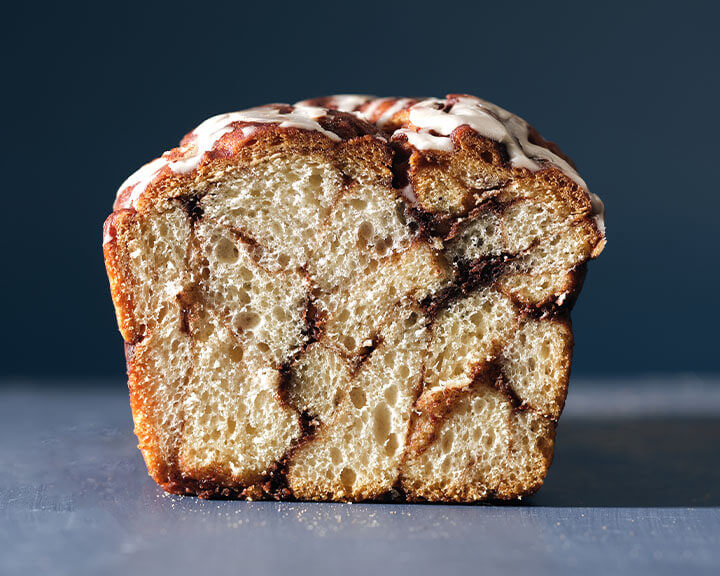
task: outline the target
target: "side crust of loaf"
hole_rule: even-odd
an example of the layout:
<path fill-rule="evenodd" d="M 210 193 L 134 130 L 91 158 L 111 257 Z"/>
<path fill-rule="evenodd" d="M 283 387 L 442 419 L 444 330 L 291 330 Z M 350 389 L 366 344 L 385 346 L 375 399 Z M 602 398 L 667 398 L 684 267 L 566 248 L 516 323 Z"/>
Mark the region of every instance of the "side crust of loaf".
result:
<path fill-rule="evenodd" d="M 551 162 L 539 162 L 539 170 L 516 166 L 505 146 L 464 124 L 452 130 L 440 149 L 419 149 L 404 133 L 416 130 L 409 112 L 418 99 L 362 99 L 333 98 L 316 99 L 297 106 L 323 107 L 316 130 L 273 122 L 234 121 L 203 153 L 193 170 L 174 170 L 201 148 L 200 135 L 191 133 L 143 183 L 123 187 L 104 226 L 104 255 L 118 322 L 124 340 L 135 432 L 150 475 L 168 492 L 216 498 L 338 500 L 474 501 L 521 498 L 538 490 L 552 461 L 555 431 L 567 394 L 573 343 L 570 312 L 582 286 L 588 261 L 600 254 L 606 241 L 593 198 L 571 175 Z M 529 128 L 528 140 L 567 161 L 557 148 Z M 271 113 L 292 114 L 293 106 L 277 105 Z"/>

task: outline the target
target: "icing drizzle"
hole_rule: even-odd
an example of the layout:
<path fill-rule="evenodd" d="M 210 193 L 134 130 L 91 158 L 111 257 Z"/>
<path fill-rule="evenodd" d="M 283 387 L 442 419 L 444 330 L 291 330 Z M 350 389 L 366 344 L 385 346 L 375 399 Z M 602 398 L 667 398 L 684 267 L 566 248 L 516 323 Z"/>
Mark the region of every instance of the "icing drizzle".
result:
<path fill-rule="evenodd" d="M 538 161 L 551 163 L 560 169 L 577 184 L 586 189 L 586 184 L 574 169 L 564 160 L 545 147 L 534 144 L 529 141 L 529 125 L 524 120 L 493 104 L 478 98 L 467 96 L 460 96 L 450 106 L 447 100 L 429 99 L 418 102 L 409 108 L 409 121 L 413 127 L 396 130 L 393 139 L 402 134 L 406 136 L 412 145 L 421 150 L 437 150 L 450 151 L 454 148 L 450 134 L 460 126 L 467 125 L 482 136 L 500 143 L 506 147 L 512 165 L 536 171 L 541 168 Z"/>
<path fill-rule="evenodd" d="M 379 129 L 384 129 L 394 115 L 408 106 L 414 100 L 407 98 L 378 98 L 373 101 L 361 111 L 355 112 L 360 116 L 367 120 L 371 120 L 379 108 L 384 104 L 392 102 L 381 114 L 374 122 Z"/>
<path fill-rule="evenodd" d="M 370 101 L 376 100 L 376 96 L 366 95 L 344 94 L 332 95 L 326 99 L 325 105 L 330 108 L 343 112 L 351 113 L 364 104 Z M 312 101 L 310 100 L 305 100 L 295 104 L 294 106 L 303 105 Z"/>

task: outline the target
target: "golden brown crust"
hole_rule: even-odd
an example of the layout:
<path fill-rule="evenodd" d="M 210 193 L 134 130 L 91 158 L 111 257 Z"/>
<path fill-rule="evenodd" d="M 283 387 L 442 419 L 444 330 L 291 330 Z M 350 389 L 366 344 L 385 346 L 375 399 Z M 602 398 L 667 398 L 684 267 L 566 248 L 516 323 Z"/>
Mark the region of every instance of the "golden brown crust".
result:
<path fill-rule="evenodd" d="M 143 455 L 149 474 L 159 485 L 166 486 L 178 473 L 177 453 L 168 454 L 158 433 L 161 420 L 158 413 L 164 409 L 161 399 L 155 397 L 148 382 L 159 377 L 144 360 L 142 345 L 139 351 L 135 345 L 126 344 L 125 348 L 130 402 L 134 423 L 134 432 L 138 439 L 138 447 Z"/>
<path fill-rule="evenodd" d="M 119 242 L 117 238 L 125 236 L 134 218 L 134 210 L 126 209 L 121 209 L 113 212 L 106 220 L 104 224 L 104 240 L 103 249 L 106 267 L 119 328 L 126 343 L 133 343 L 138 342 L 144 333 L 135 320 L 134 316 L 133 287 L 134 283 L 127 265 L 127 258 L 121 252 L 123 243 Z"/>
<path fill-rule="evenodd" d="M 185 198 L 189 189 L 200 198 L 213 183 L 237 171 L 248 170 L 274 156 L 319 156 L 330 162 L 349 180 L 371 180 L 402 195 L 401 188 L 409 185 L 418 203 L 407 207 L 424 226 L 424 244 L 430 236 L 450 240 L 479 207 L 490 201 L 502 201 L 511 183 L 529 190 L 544 191 L 566 208 L 591 247 L 588 257 L 597 257 L 604 244 L 604 235 L 592 217 L 592 206 L 587 192 L 559 169 L 548 164 L 536 172 L 512 166 L 502 145 L 478 134 L 468 126 L 461 126 L 452 132 L 453 151 L 418 150 L 402 139 L 388 143 L 389 132 L 409 126 L 408 108 L 418 100 L 412 99 L 383 122 L 382 130 L 374 125 L 397 101 L 391 99 L 375 107 L 367 122 L 352 114 L 330 110 L 318 121 L 323 128 L 339 136 L 338 142 L 317 132 L 265 123 L 237 123 L 205 153 L 197 169 L 186 173 L 176 173 L 167 166 L 159 170 L 136 201 L 131 201 L 133 186 L 122 189 L 104 226 L 104 256 L 120 331 L 125 341 L 131 405 L 139 444 L 151 476 L 168 491 L 205 497 L 270 498 L 293 498 L 287 483 L 287 456 L 268 472 L 239 483 L 224 471 L 216 468 L 193 469 L 181 463 L 177 452 L 165 446 L 158 435 L 163 407 L 147 383 L 157 377 L 146 354 L 146 328 L 137 318 L 133 297 L 137 283 L 128 266 L 127 244 L 138 218 L 164 207 L 170 200 Z M 519 403 L 511 388 L 503 387 L 502 376 L 495 364 L 479 369 L 471 385 L 460 389 L 448 389 L 437 395 L 419 395 L 403 460 L 417 458 L 434 441 L 441 426 L 458 402 L 487 385 L 502 393 L 512 405 L 512 413 L 534 412 L 533 407 Z M 514 498 L 531 493 L 540 486 L 552 459 L 555 425 L 567 393 L 567 376 L 553 401 L 559 409 L 551 414 L 537 415 L 542 448 L 533 474 L 528 478 L 503 479 L 494 492 L 433 488 L 420 492 L 403 494 L 410 500 L 448 500 L 469 501 L 488 498 Z M 569 272 L 562 282 L 563 303 L 550 298 L 542 302 L 526 300 L 499 281 L 498 288 L 512 298 L 522 313 L 553 318 L 567 328 L 567 375 L 569 371 L 572 336 L 567 315 L 582 284 L 584 269 L 583 263 Z M 189 135 L 165 157 L 173 162 L 185 158 L 194 138 Z M 529 139 L 569 161 L 555 145 L 543 139 L 531 127 Z M 455 285 L 459 295 L 497 278 L 491 274 L 473 283 Z M 303 432 L 299 447 L 314 434 L 297 414 Z M 425 303 L 431 315 L 448 302 Z M 331 103 L 318 98 L 309 103 L 322 106 Z M 368 491 L 366 497 L 381 498 L 377 491 Z M 319 498 L 337 499 L 336 494 L 326 493 Z M 361 104 L 360 111 L 367 110 L 372 103 Z M 251 124 L 253 132 L 242 130 Z"/>

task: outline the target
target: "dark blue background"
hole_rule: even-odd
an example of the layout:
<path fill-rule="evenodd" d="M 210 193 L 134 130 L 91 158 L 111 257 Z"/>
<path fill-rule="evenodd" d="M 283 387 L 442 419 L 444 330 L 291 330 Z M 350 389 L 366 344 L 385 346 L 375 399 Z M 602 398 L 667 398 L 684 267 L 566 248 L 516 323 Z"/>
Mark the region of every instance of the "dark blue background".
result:
<path fill-rule="evenodd" d="M 442 95 L 448 92 L 469 92 L 485 97 L 525 117 L 575 159 L 585 180 L 606 201 L 609 240 L 605 253 L 592 265 L 573 319 L 576 333 L 575 375 L 626 374 L 654 371 L 718 371 L 718 209 L 717 156 L 720 46 L 716 24 L 720 12 L 713 3 L 607 2 L 540 2 L 357 2 L 234 3 L 220 8 L 213 3 L 175 2 L 167 6 L 123 3 L 30 4 L 3 9 L 3 92 L 6 99 L 2 157 L 3 176 L 0 377 L 119 377 L 124 371 L 122 344 L 116 327 L 101 255 L 101 225 L 111 208 L 117 186 L 136 168 L 177 143 L 180 137 L 209 115 L 273 101 L 289 101 L 332 93 L 357 92 L 384 95 Z"/>

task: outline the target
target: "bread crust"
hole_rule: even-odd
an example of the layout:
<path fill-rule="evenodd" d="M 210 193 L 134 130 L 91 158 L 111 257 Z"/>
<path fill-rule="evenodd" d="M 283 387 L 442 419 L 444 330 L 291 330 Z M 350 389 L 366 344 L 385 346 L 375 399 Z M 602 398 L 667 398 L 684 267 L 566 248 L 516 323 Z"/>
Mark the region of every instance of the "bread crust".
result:
<path fill-rule="evenodd" d="M 195 152 L 196 137 L 190 132 L 178 147 L 163 156 L 165 163 L 149 178 L 141 194 L 134 194 L 136 184 L 121 189 L 103 228 L 103 249 L 118 325 L 125 342 L 129 389 L 136 434 L 150 475 L 169 493 L 194 494 L 204 498 L 291 499 L 295 497 L 286 475 L 294 452 L 322 432 L 302 413 L 296 414 L 300 434 L 288 452 L 267 471 L 240 482 L 216 468 L 192 469 L 182 463 L 176 446 L 169 446 L 158 431 L 163 427 L 160 416 L 165 407 L 152 393 L 152 380 L 157 377 L 146 354 L 147 328 L 139 318 L 134 297 L 140 282 L 133 276 L 127 246 L 142 219 L 182 202 L 192 220 L 187 202 L 196 202 L 217 184 L 242 171 L 248 171 L 276 157 L 318 157 L 334 166 L 347 181 L 369 182 L 393 191 L 406 205 L 406 212 L 420 224 L 419 242 L 430 244 L 451 242 L 487 203 L 506 206 L 503 196 L 510 185 L 546 191 L 552 201 L 563 206 L 589 246 L 588 255 L 561 280 L 562 300 L 552 295 L 541 301 L 529 301 L 499 282 L 513 253 L 481 259 L 453 278 L 441 297 L 421 303 L 430 320 L 454 298 L 461 298 L 482 286 L 495 286 L 510 298 L 523 316 L 549 319 L 564 327 L 567 365 L 548 414 L 521 400 L 503 378 L 501 366 L 494 361 L 477 366 L 471 384 L 427 396 L 419 384 L 398 478 L 391 492 L 383 492 L 372 486 L 359 486 L 351 494 L 327 492 L 314 494 L 313 498 L 343 500 L 385 499 L 470 502 L 475 500 L 520 498 L 539 489 L 552 460 L 555 428 L 566 398 L 573 342 L 569 313 L 581 288 L 587 259 L 597 257 L 605 245 L 604 231 L 588 192 L 558 167 L 544 162 L 539 170 L 513 166 L 504 146 L 463 124 L 451 132 L 452 150 L 420 150 L 403 137 L 391 137 L 396 130 L 413 129 L 408 110 L 420 99 L 394 99 L 368 100 L 356 106 L 352 113 L 336 110 L 337 102 L 328 98 L 308 101 L 310 105 L 328 107 L 317 124 L 338 137 L 333 140 L 320 132 L 272 123 L 236 122 L 206 150 L 196 168 L 187 172 L 174 172 L 169 163 L 184 161 Z M 407 480 L 407 464 L 420 456 L 437 438 L 438 432 L 459 401 L 489 386 L 510 404 L 511 416 L 537 419 L 540 450 L 532 473 L 523 477 L 506 477 L 489 488 L 468 480 L 466 486 L 430 486 L 419 489 Z M 302 351 L 320 339 L 327 319 L 312 308 L 312 294 L 308 293 L 307 334 Z M 529 127 L 528 140 L 547 149 L 571 164 L 558 148 Z M 187 321 L 182 314 L 168 321 L 193 344 Z M 448 95 L 447 102 L 453 102 L 459 95 Z M 286 109 L 284 105 L 277 105 L 278 113 Z"/>

